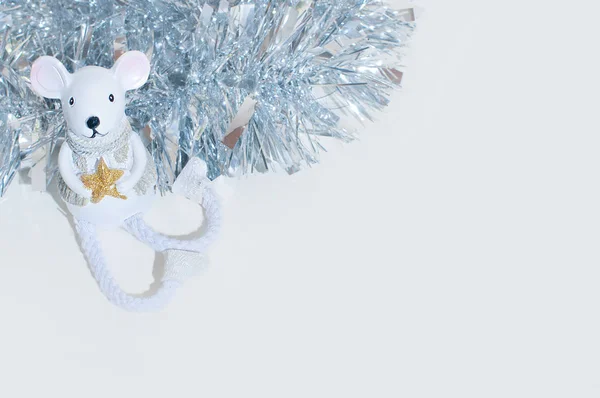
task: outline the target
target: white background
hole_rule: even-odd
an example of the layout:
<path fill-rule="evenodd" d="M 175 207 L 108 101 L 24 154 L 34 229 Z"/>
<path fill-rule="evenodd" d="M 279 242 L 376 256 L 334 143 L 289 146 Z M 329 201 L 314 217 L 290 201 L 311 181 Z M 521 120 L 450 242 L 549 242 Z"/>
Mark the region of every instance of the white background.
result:
<path fill-rule="evenodd" d="M 600 211 L 599 101 L 600 89 L 598 6 L 595 1 L 530 1 L 421 0 L 424 10 L 414 42 L 403 91 L 395 95 L 392 106 L 374 123 L 362 128 L 360 141 L 349 145 L 333 144 L 320 165 L 296 175 L 266 175 L 228 182 L 233 192 L 224 207 L 224 232 L 211 254 L 211 266 L 184 287 L 167 310 L 157 314 L 131 314 L 109 305 L 98 291 L 76 243 L 71 226 L 49 194 L 32 192 L 31 186 L 13 184 L 0 206 L 0 397 L 278 397 L 598 397 L 600 393 Z M 152 282 L 153 253 L 123 232 L 103 235 L 117 277 L 128 290 L 142 291 Z M 185 205 L 167 219 L 160 206 L 152 216 L 156 225 L 186 228 L 185 216 L 195 208 Z"/>

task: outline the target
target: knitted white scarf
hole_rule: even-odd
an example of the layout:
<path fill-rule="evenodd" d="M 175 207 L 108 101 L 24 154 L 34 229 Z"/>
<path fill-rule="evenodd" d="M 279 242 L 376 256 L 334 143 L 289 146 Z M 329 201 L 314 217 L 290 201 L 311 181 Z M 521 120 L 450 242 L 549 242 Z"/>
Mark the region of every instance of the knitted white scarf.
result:
<path fill-rule="evenodd" d="M 98 136 L 94 138 L 84 137 L 75 133 L 69 129 L 68 129 L 66 138 L 67 142 L 74 153 L 80 156 L 90 156 L 99 157 L 107 153 L 111 153 L 126 145 L 129 139 L 131 130 L 127 117 L 123 117 L 123 119 L 119 124 L 116 131 L 112 132 L 106 136 Z"/>

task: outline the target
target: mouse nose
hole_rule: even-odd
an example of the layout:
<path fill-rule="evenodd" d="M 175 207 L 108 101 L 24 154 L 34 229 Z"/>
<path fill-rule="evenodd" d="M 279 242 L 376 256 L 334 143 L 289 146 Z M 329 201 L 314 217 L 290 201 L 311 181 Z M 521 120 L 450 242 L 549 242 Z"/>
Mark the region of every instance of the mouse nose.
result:
<path fill-rule="evenodd" d="M 94 129 L 100 125 L 100 121 L 98 117 L 94 116 L 92 116 L 88 118 L 86 122 L 88 128 L 90 129 Z"/>

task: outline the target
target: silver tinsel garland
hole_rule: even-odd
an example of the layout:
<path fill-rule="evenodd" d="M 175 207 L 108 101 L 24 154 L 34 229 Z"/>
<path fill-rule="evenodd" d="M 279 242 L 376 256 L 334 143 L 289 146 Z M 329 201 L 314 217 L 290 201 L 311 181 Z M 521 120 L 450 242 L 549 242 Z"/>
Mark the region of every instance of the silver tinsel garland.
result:
<path fill-rule="evenodd" d="M 161 191 L 169 189 L 175 177 L 191 157 L 198 156 L 207 162 L 211 180 L 220 175 L 238 175 L 255 171 L 264 172 L 278 165 L 291 174 L 303 165 L 316 163 L 323 136 L 349 141 L 353 134 L 341 126 L 340 119 L 345 114 L 362 120 L 371 118 L 370 113 L 387 105 L 390 89 L 399 85 L 402 75 L 398 61 L 414 27 L 413 9 L 392 10 L 375 0 L 219 0 L 0 0 L 0 196 L 18 170 L 41 167 L 49 184 L 57 169 L 53 156 L 66 130 L 58 101 L 42 99 L 31 91 L 28 79 L 31 63 L 41 55 L 54 55 L 72 71 L 86 65 L 110 66 L 123 51 L 136 49 L 147 53 L 153 66 L 150 80 L 144 87 L 129 95 L 127 114 L 149 146 L 157 166 Z"/>

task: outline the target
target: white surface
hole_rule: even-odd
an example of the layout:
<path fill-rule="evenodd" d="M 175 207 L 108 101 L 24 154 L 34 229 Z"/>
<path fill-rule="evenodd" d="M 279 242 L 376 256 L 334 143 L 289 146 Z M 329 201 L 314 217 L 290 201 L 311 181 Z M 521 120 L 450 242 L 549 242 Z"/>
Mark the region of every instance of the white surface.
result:
<path fill-rule="evenodd" d="M 365 126 L 360 143 L 330 145 L 319 166 L 293 176 L 269 174 L 234 182 L 234 194 L 224 207 L 224 234 L 211 254 L 211 267 L 184 287 L 167 312 L 135 316 L 110 305 L 99 293 L 76 244 L 71 226 L 48 194 L 32 193 L 29 186 L 13 185 L 0 206 L 0 396 L 5 397 L 289 397 L 597 397 L 600 393 L 599 262 L 600 176 L 598 97 L 600 90 L 597 39 L 600 34 L 596 2 L 422 0 L 426 13 L 422 16 L 403 90 L 376 124 Z M 143 290 L 151 281 L 153 254 L 126 234 L 104 235 L 116 274 L 126 289 Z M 183 207 L 175 207 L 173 230 L 192 228 Z M 156 211 L 155 224 L 167 223 Z"/>

